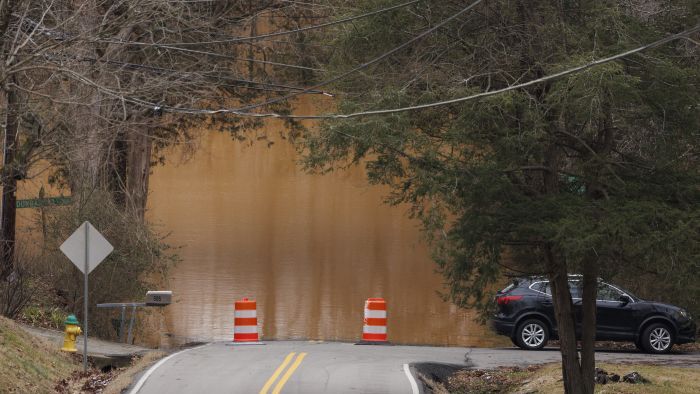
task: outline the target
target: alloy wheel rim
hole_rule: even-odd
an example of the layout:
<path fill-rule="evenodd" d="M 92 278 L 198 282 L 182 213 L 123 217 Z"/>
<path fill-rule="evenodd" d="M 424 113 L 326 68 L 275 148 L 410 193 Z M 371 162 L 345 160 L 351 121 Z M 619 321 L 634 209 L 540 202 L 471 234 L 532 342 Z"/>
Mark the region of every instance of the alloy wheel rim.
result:
<path fill-rule="evenodd" d="M 522 334 L 522 338 L 525 344 L 531 347 L 535 347 L 539 346 L 543 343 L 545 336 L 545 332 L 543 327 L 539 325 L 534 323 L 530 323 L 523 328 Z"/>
<path fill-rule="evenodd" d="M 649 338 L 651 347 L 655 350 L 660 351 L 664 351 L 670 346 L 671 342 L 671 336 L 669 331 L 665 328 L 659 327 L 652 331 Z"/>

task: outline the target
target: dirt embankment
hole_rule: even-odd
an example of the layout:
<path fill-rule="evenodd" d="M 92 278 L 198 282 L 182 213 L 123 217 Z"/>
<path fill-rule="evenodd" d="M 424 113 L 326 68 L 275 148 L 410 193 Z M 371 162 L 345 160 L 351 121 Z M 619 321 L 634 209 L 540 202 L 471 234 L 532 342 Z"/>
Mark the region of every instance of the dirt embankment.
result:
<path fill-rule="evenodd" d="M 473 369 L 461 367 L 426 363 L 414 365 L 428 393 L 435 394 L 493 394 L 498 393 L 513 394 L 550 393 L 555 394 L 564 393 L 560 363 L 540 365 L 525 368 L 515 367 L 504 367 L 493 369 Z M 662 365 L 638 364 L 601 363 L 599 371 L 596 375 L 596 393 L 645 394 L 694 394 L 700 392 L 700 369 L 691 367 L 674 367 Z"/>
<path fill-rule="evenodd" d="M 11 320 L 0 316 L 0 393 L 54 393 L 55 383 L 81 367 L 77 360 L 41 339 L 27 333 Z"/>
<path fill-rule="evenodd" d="M 151 351 L 144 354 L 134 355 L 126 365 L 120 368 L 100 367 L 99 363 L 90 362 L 91 368 L 83 373 L 80 355 L 62 352 L 55 341 L 50 341 L 36 332 L 28 331 L 10 319 L 0 317 L 0 394 L 11 393 L 22 394 L 26 393 L 39 394 L 48 393 L 71 394 L 86 393 L 117 394 L 129 386 L 136 374 L 166 354 L 159 351 Z"/>

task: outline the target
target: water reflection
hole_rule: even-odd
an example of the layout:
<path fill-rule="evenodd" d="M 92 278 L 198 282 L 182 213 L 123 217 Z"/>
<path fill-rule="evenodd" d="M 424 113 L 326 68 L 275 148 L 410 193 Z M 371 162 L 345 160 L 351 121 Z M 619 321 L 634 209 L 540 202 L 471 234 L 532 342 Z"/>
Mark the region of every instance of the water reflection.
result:
<path fill-rule="evenodd" d="M 224 134 L 209 131 L 203 137 L 200 148 L 191 160 L 183 164 L 172 163 L 154 169 L 151 186 L 149 218 L 171 232 L 170 243 L 184 246 L 179 252 L 183 261 L 172 272 L 169 284 L 175 294 L 175 304 L 168 307 L 167 328 L 175 337 L 224 340 L 233 338 L 233 300 L 246 296 L 257 299 L 259 321 L 262 325 L 264 338 L 289 339 L 357 340 L 361 334 L 364 299 L 370 297 L 385 297 L 389 304 L 389 339 L 396 343 L 480 345 L 500 343 L 482 327 L 473 323 L 471 314 L 441 301 L 436 293 L 440 286 L 440 279 L 420 238 L 416 223 L 405 218 L 405 207 L 390 207 L 381 203 L 385 189 L 367 185 L 361 168 L 322 176 L 307 175 L 295 165 L 295 150 L 286 143 L 243 145 Z"/>

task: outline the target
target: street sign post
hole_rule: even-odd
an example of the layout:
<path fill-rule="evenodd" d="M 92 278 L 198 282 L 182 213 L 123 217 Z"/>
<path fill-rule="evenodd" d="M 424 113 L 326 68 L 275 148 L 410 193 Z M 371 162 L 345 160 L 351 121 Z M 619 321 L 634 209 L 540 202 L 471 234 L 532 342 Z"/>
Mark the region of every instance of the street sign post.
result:
<path fill-rule="evenodd" d="M 86 220 L 59 248 L 84 275 L 84 345 L 83 362 L 84 370 L 87 371 L 88 313 L 88 279 L 89 273 L 107 257 L 113 250 L 113 246 Z"/>

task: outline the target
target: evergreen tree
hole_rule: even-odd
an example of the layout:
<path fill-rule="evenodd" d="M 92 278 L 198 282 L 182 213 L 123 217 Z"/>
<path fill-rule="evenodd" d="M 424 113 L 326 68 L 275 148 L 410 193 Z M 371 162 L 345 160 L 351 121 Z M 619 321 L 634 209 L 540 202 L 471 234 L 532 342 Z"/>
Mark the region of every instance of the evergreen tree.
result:
<path fill-rule="evenodd" d="M 475 101 L 377 117 L 327 121 L 319 131 L 304 135 L 305 164 L 310 170 L 323 171 L 354 164 L 365 165 L 371 182 L 391 185 L 390 203 L 409 203 L 415 216 L 421 219 L 434 248 L 434 257 L 448 285 L 447 296 L 459 306 L 488 306 L 491 286 L 510 270 L 547 275 L 551 282 L 560 339 L 566 393 L 593 393 L 596 291 L 598 277 L 663 278 L 687 284 L 688 299 L 698 298 L 697 271 L 700 252 L 700 198 L 698 166 L 700 54 L 697 35 L 559 79 Z M 340 84 L 339 112 L 415 105 L 504 88 L 640 46 L 697 24 L 700 6 L 694 1 L 587 1 L 504 0 L 484 2 L 430 36 Z M 328 37 L 337 50 L 328 55 L 338 73 L 408 40 L 474 2 L 457 1 L 427 2 L 338 28 Z M 583 329 L 581 357 L 576 348 L 574 308 L 566 279 L 569 273 L 583 273 Z M 368 9 L 386 6 L 390 1 L 363 1 Z M 690 309 L 698 313 L 697 300 Z"/>

